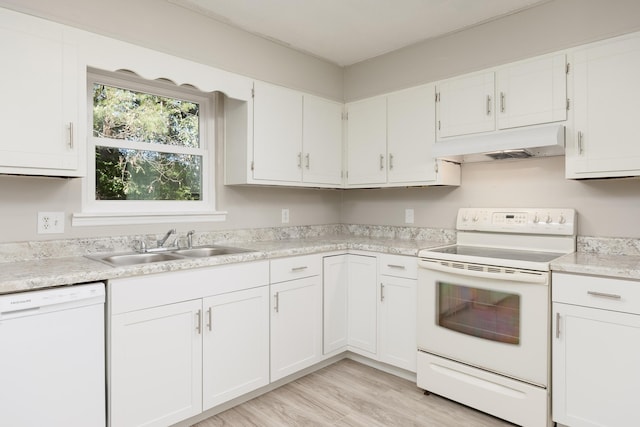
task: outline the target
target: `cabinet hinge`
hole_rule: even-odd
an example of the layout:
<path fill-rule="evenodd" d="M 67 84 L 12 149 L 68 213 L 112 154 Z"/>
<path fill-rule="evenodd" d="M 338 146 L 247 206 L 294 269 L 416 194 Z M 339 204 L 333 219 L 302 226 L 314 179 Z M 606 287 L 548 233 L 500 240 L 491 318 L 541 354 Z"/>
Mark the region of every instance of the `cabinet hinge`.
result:
<path fill-rule="evenodd" d="M 252 98 L 255 98 L 255 90 L 253 87 L 251 90 L 251 94 Z"/>
<path fill-rule="evenodd" d="M 570 110 L 570 100 L 571 99 L 567 98 L 566 103 L 566 110 Z"/>
<path fill-rule="evenodd" d="M 442 121 L 438 120 L 438 130 L 442 129 L 441 128 L 441 122 Z"/>
<path fill-rule="evenodd" d="M 437 160 L 434 164 L 434 169 L 437 174 L 438 172 L 438 164 Z"/>
<path fill-rule="evenodd" d="M 343 112 L 342 115 L 342 120 L 348 120 L 348 112 Z"/>
<path fill-rule="evenodd" d="M 436 92 L 435 97 L 435 102 L 439 102 L 440 100 L 440 93 Z"/>
<path fill-rule="evenodd" d="M 570 72 L 570 63 L 567 63 L 566 66 L 566 74 L 569 74 Z"/>
<path fill-rule="evenodd" d="M 254 171 L 254 161 L 251 161 L 251 163 L 250 167 L 251 171 Z"/>

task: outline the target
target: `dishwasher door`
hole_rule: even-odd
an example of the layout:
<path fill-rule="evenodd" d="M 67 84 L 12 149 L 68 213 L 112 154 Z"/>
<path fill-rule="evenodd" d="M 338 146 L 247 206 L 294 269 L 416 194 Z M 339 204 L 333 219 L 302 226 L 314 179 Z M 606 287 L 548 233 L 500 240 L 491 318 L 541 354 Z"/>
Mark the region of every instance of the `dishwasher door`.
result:
<path fill-rule="evenodd" d="M 71 427 L 106 426 L 105 393 L 104 307 L 105 289 L 103 282 L 38 291 L 0 295 L 0 425 L 14 427 L 31 426 Z"/>

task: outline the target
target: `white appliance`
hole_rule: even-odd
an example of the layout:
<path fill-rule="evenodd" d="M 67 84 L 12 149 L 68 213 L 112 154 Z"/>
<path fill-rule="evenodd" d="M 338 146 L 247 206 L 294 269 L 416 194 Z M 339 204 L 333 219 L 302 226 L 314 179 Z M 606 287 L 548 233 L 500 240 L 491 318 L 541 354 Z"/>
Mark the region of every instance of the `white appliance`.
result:
<path fill-rule="evenodd" d="M 418 323 L 417 327 L 418 359 L 417 375 L 419 387 L 523 426 L 550 426 L 549 390 L 550 380 L 550 261 L 576 250 L 576 212 L 572 209 L 463 208 L 459 210 L 457 220 L 457 244 L 438 248 L 419 251 L 418 302 Z"/>
<path fill-rule="evenodd" d="M 103 282 L 47 290 L 0 295 L 0 425 L 16 427 L 50 426 L 55 427 L 103 427 L 106 421 L 105 390 L 104 312 L 105 290 Z"/>

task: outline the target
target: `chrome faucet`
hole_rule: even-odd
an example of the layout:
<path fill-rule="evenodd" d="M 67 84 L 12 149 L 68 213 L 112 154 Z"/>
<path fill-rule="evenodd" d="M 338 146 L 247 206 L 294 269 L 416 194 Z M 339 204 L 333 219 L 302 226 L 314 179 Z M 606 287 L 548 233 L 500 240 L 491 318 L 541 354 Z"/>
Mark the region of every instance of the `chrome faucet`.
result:
<path fill-rule="evenodd" d="M 191 230 L 187 233 L 186 238 L 187 236 L 187 241 L 188 249 L 191 249 L 193 244 L 193 235 L 195 232 L 195 230 Z"/>
<path fill-rule="evenodd" d="M 157 246 L 158 248 L 162 248 L 166 242 L 167 240 L 171 235 L 176 233 L 176 229 L 174 228 L 175 229 L 170 229 L 164 236 L 162 239 L 158 240 L 157 241 Z"/>

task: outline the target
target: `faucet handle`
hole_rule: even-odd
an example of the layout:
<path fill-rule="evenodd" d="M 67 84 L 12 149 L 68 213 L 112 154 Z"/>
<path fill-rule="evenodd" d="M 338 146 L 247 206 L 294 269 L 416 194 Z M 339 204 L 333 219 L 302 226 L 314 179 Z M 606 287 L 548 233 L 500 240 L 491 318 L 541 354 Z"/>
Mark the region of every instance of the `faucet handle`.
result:
<path fill-rule="evenodd" d="M 141 239 L 136 239 L 132 241 L 134 250 L 138 252 L 143 253 L 147 252 L 147 246 L 145 241 Z"/>
<path fill-rule="evenodd" d="M 193 245 L 193 236 L 195 232 L 195 230 L 191 230 L 187 232 L 187 244 L 189 249 L 191 249 Z"/>

